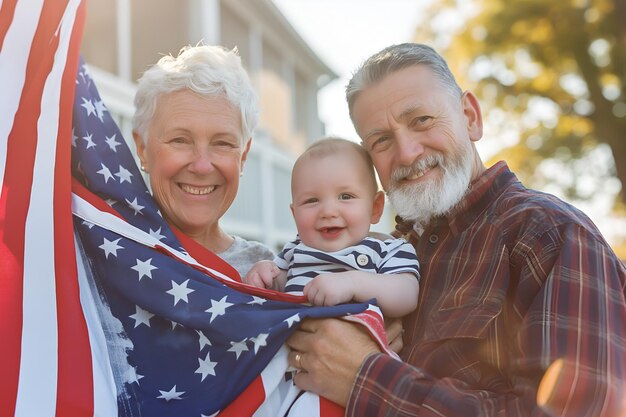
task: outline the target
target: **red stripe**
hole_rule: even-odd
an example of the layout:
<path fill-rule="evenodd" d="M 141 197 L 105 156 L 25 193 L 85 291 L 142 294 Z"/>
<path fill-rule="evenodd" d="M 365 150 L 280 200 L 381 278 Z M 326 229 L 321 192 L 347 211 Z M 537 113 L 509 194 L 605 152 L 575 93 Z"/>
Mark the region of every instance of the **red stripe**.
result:
<path fill-rule="evenodd" d="M 58 41 L 54 35 L 63 12 L 63 5 L 61 1 L 44 2 L 42 14 L 32 45 L 26 71 L 26 81 L 12 130 L 9 135 L 7 147 L 7 156 L 2 193 L 0 197 L 0 265 L 2 272 L 2 280 L 0 284 L 0 333 L 4 339 L 0 346 L 0 417 L 10 416 L 14 414 L 18 382 L 21 344 L 24 249 L 26 215 L 29 205 L 35 152 L 37 140 L 37 122 L 41 108 L 41 98 L 44 84 L 53 62 L 54 53 Z"/>
<path fill-rule="evenodd" d="M 0 9 L 0 46 L 3 45 L 4 40 L 9 27 L 13 19 L 15 11 L 17 0 L 4 0 Z"/>
<path fill-rule="evenodd" d="M 55 169 L 54 215 L 55 233 L 55 266 L 57 294 L 58 318 L 59 366 L 56 416 L 93 416 L 94 401 L 93 392 L 93 371 L 88 332 L 80 301 L 71 209 L 71 158 L 72 114 L 81 37 L 84 24 L 85 6 L 84 1 L 78 8 L 68 52 L 61 88 L 59 123 L 59 134 L 57 140 L 57 153 Z"/>
<path fill-rule="evenodd" d="M 265 392 L 261 376 L 258 376 L 242 393 L 223 410 L 219 413 L 219 417 L 231 417 L 252 416 L 257 409 L 263 402 L 265 399 Z"/>
<path fill-rule="evenodd" d="M 320 417 L 340 417 L 344 416 L 344 408 L 333 402 L 323 397 L 320 397 Z"/>

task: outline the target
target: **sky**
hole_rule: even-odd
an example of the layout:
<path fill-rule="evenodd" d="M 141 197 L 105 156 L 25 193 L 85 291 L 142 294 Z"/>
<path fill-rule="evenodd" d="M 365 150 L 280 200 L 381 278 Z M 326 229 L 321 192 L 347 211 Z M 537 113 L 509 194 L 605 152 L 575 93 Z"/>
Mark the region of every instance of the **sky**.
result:
<path fill-rule="evenodd" d="M 352 72 L 368 57 L 387 46 L 412 40 L 414 30 L 419 20 L 419 11 L 431 1 L 403 0 L 273 0 L 278 7 L 306 42 L 318 55 L 339 77 L 323 88 L 318 96 L 320 119 L 326 123 L 326 134 L 344 137 L 353 140 L 359 140 L 349 119 L 344 90 Z"/>

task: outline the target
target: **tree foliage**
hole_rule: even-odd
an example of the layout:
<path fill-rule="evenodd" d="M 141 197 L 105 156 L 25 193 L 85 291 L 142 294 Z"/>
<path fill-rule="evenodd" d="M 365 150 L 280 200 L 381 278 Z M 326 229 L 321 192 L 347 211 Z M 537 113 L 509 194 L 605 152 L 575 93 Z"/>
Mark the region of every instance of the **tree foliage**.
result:
<path fill-rule="evenodd" d="M 432 44 L 444 51 L 455 73 L 477 93 L 488 112 L 485 116 L 499 123 L 500 134 L 506 138 L 509 130 L 519 132 L 518 141 L 510 146 L 504 143 L 495 158 L 506 159 L 514 170 L 529 184 L 539 188 L 556 181 L 565 195 L 573 199 L 591 199 L 609 183 L 617 197 L 618 207 L 626 202 L 626 0 L 444 0 L 435 3 L 417 30 L 416 40 Z M 622 188 L 618 195 L 619 183 L 615 178 L 621 180 Z"/>

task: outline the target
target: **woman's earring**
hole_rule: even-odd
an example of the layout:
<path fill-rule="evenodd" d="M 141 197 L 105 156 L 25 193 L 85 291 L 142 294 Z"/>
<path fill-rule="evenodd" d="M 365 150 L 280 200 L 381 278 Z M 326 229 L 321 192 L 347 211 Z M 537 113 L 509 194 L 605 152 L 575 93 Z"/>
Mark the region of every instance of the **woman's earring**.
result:
<path fill-rule="evenodd" d="M 140 167 L 141 171 L 146 172 L 147 172 L 147 171 L 144 165 L 142 164 Z"/>
<path fill-rule="evenodd" d="M 243 175 L 243 171 L 241 171 L 240 174 L 240 179 Z"/>

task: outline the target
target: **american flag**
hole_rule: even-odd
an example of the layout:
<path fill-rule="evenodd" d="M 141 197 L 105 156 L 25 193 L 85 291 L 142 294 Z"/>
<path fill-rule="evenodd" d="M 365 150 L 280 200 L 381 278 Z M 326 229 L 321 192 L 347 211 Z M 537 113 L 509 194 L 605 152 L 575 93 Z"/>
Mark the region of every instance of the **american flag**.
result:
<path fill-rule="evenodd" d="M 382 346 L 386 345 L 379 311 L 368 304 L 354 304 L 331 307 L 312 307 L 297 303 L 303 299 L 244 286 L 232 267 L 167 225 L 151 197 L 120 132 L 100 98 L 86 65 L 78 59 L 85 4 L 79 0 L 4 0 L 0 2 L 0 241 L 0 363 L 0 416 L 152 416 L 267 415 L 341 414 L 341 409 L 308 393 L 301 394 L 290 380 L 284 341 L 304 318 L 348 316 L 366 323 Z"/>

